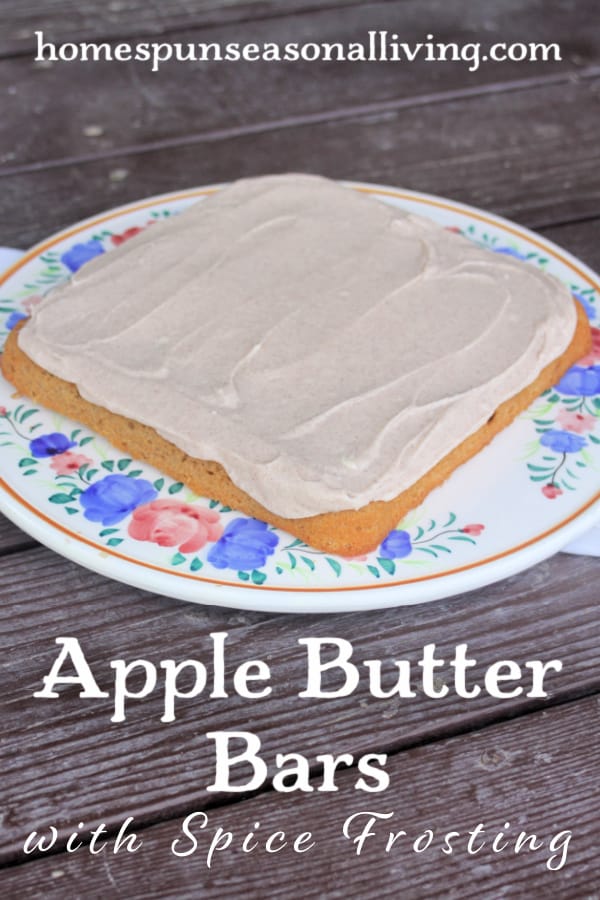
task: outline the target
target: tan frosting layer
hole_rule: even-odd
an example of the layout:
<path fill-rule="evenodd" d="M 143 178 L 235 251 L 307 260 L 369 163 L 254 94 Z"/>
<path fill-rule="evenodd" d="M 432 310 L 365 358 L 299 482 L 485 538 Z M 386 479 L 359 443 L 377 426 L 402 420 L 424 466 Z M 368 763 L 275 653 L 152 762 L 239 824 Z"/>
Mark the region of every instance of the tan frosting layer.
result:
<path fill-rule="evenodd" d="M 68 284 L 51 292 L 19 335 L 19 345 L 38 365 L 77 385 L 83 398 L 151 426 L 193 457 L 220 461 L 234 482 L 275 514 L 293 518 L 362 506 L 372 500 L 390 500 L 424 474 L 450 450 L 486 422 L 497 406 L 534 380 L 544 366 L 564 352 L 575 331 L 576 311 L 568 290 L 555 279 L 511 257 L 490 253 L 422 218 L 403 213 L 365 195 L 316 176 L 288 175 L 240 180 L 84 266 Z"/>

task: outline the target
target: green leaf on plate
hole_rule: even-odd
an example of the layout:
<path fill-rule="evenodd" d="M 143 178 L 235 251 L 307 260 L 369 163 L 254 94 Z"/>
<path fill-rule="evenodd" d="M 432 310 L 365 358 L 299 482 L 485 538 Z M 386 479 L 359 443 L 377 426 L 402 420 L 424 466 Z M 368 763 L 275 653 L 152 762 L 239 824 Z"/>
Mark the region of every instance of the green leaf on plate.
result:
<path fill-rule="evenodd" d="M 420 551 L 424 553 L 426 553 L 436 558 L 438 557 L 438 554 L 433 550 L 428 548 L 422 547 L 416 547 L 415 550 Z"/>
<path fill-rule="evenodd" d="M 340 576 L 342 570 L 342 566 L 337 560 L 330 557 L 324 557 L 336 575 L 336 578 Z"/>
<path fill-rule="evenodd" d="M 391 559 L 383 557 L 378 557 L 377 561 L 383 570 L 384 569 L 388 574 L 393 575 L 395 574 L 396 568 L 394 561 Z"/>
<path fill-rule="evenodd" d="M 288 549 L 290 549 L 301 546 L 306 546 L 304 542 L 300 539 L 296 539 L 290 544 Z"/>

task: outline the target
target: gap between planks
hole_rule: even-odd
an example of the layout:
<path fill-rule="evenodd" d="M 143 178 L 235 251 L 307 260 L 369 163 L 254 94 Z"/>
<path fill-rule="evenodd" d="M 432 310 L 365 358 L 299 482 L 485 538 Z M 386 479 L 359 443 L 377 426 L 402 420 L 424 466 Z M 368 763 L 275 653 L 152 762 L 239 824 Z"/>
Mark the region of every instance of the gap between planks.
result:
<path fill-rule="evenodd" d="M 230 139 L 363 117 L 462 100 L 494 94 L 511 93 L 582 80 L 593 80 L 600 77 L 600 66 L 589 66 L 583 69 L 553 75 L 532 77 L 431 93 L 408 97 L 348 106 L 248 124 L 217 129 L 137 144 L 127 145 L 106 150 L 0 168 L 0 177 L 7 177 L 111 159 L 140 155 L 153 152 Z"/>
<path fill-rule="evenodd" d="M 322 707 L 300 726 L 297 703 L 298 672 L 304 673 L 303 653 L 290 641 L 300 627 L 302 635 L 321 635 L 324 621 L 340 635 L 358 639 L 357 654 L 387 658 L 420 652 L 422 642 L 434 640 L 443 656 L 465 638 L 480 663 L 474 674 L 479 678 L 487 662 L 500 658 L 553 658 L 569 651 L 573 655 L 559 694 L 563 701 L 598 692 L 594 580 L 598 561 L 566 556 L 551 560 L 510 581 L 487 587 L 480 605 L 472 595 L 415 607 L 325 619 L 321 616 L 272 617 L 203 607 L 184 609 L 181 604 L 135 592 L 140 602 L 131 604 L 132 590 L 120 587 L 110 603 L 111 583 L 82 571 L 87 604 L 72 581 L 78 569 L 41 550 L 23 555 L 19 566 L 10 566 L 17 579 L 21 567 L 28 581 L 15 596 L 7 582 L 3 589 L 4 647 L 19 649 L 13 662 L 8 658 L 4 717 L 6 841 L 1 855 L 6 862 L 18 855 L 19 841 L 50 813 L 66 841 L 73 805 L 87 822 L 96 815 L 110 825 L 121 822 L 126 809 L 133 806 L 141 819 L 167 818 L 195 796 L 212 772 L 211 753 L 198 741 L 198 708 L 186 708 L 168 736 L 154 723 L 160 704 L 159 696 L 147 707 L 135 707 L 125 732 L 107 729 L 103 718 L 111 704 L 90 711 L 73 704 L 63 710 L 55 728 L 55 711 L 23 702 L 24 696 L 38 687 L 44 659 L 56 656 L 46 645 L 58 613 L 66 631 L 74 623 L 84 646 L 95 645 L 89 660 L 92 667 L 124 652 L 133 641 L 138 655 L 153 658 L 158 651 L 193 657 L 209 630 L 231 630 L 230 667 L 253 646 L 281 672 L 279 694 L 253 708 L 233 697 L 227 713 L 240 729 L 262 733 L 265 755 L 292 748 L 312 759 L 325 734 L 330 748 L 347 745 L 356 756 L 394 746 L 424 743 L 466 725 L 475 733 L 498 715 L 492 707 L 502 705 L 502 719 L 513 719 L 521 707 L 532 709 L 532 700 L 501 704 L 475 700 L 467 715 L 462 704 L 423 700 L 399 719 L 395 710 L 369 703 L 364 690 L 335 706 Z M 43 583 L 52 584 L 52 603 L 30 605 L 31 587 L 39 584 L 26 560 L 34 555 L 45 561 Z M 223 722 L 224 706 L 202 710 L 204 732 Z M 27 627 L 16 644 L 9 627 L 13 609 L 17 617 L 27 612 Z M 100 687 L 108 687 L 107 679 L 99 671 Z M 11 712 L 17 729 L 11 736 Z M 158 624 L 149 630 L 148 615 Z M 178 747 L 174 758 L 168 755 L 172 746 Z M 302 704 L 304 720 L 309 704 Z"/>
<path fill-rule="evenodd" d="M 264 885 L 269 884 L 269 896 L 296 900 L 298 883 L 302 883 L 302 897 L 399 897 L 415 900 L 428 896 L 493 900 L 498 897 L 589 897 L 589 885 L 598 883 L 596 784 L 600 759 L 597 747 L 588 741 L 599 716 L 597 697 L 546 718 L 543 712 L 520 729 L 507 725 L 491 729 L 489 734 L 457 739 L 423 753 L 417 750 L 389 766 L 393 779 L 385 796 L 370 798 L 369 808 L 398 811 L 409 838 L 433 825 L 438 836 L 456 827 L 455 835 L 466 835 L 477 820 L 496 830 L 506 821 L 542 834 L 559 827 L 564 815 L 575 839 L 569 853 L 569 867 L 559 875 L 544 868 L 534 854 L 489 858 L 489 863 L 440 857 L 437 864 L 420 852 L 403 857 L 365 853 L 360 860 L 352 851 L 345 860 L 339 843 L 341 819 L 356 811 L 352 772 L 340 772 L 340 792 L 295 796 L 265 794 L 221 811 L 218 824 L 234 832 L 239 843 L 239 813 L 247 829 L 256 821 L 287 830 L 289 822 L 314 831 L 322 847 L 316 847 L 309 867 L 291 854 L 274 864 L 235 852 L 221 858 L 221 865 L 207 872 L 205 848 L 183 865 L 169 854 L 173 835 L 171 818 L 144 832 L 147 849 L 156 865 L 143 869 L 126 854 L 116 856 L 107 874 L 107 859 L 95 863 L 86 855 L 63 855 L 5 872 L 5 884 L 15 887 L 15 896 L 31 896 L 32 887 L 55 900 L 62 900 L 66 886 L 76 886 L 77 896 L 106 895 L 106 875 L 119 896 L 192 898 L 233 896 L 264 897 Z M 64 876 L 65 880 L 52 889 L 52 878 Z M 164 852 L 164 863 L 157 862 Z"/>
<path fill-rule="evenodd" d="M 188 30 L 201 29 L 204 33 L 224 26 L 252 24 L 305 15 L 340 11 L 360 7 L 369 6 L 374 3 L 386 5 L 398 4 L 410 0 L 375 0 L 365 3 L 360 0 L 337 0 L 337 2 L 315 3 L 308 2 L 295 8 L 279 9 L 275 7 L 270 11 L 252 13 L 252 3 L 243 3 L 246 13 L 237 18 L 228 16 L 223 19 L 203 21 L 202 18 L 192 18 L 187 21 L 166 25 L 148 34 L 139 34 L 138 27 L 129 30 L 125 24 L 121 30 L 92 33 L 88 35 L 76 34 L 67 36 L 64 43 L 71 42 L 115 43 L 141 37 L 150 40 L 181 33 L 183 29 Z M 18 59 L 30 55 L 38 46 L 33 42 L 27 44 L 24 38 L 22 45 L 10 50 L 0 50 L 0 60 Z M 54 38 L 57 44 L 62 42 Z"/>
<path fill-rule="evenodd" d="M 397 746 L 392 745 L 379 748 L 377 752 L 386 753 L 389 762 L 409 752 L 438 745 L 470 735 L 484 734 L 490 729 L 507 724 L 512 721 L 521 725 L 533 720 L 535 716 L 569 706 L 575 708 L 578 703 L 600 695 L 600 685 L 598 689 L 574 691 L 570 695 L 554 701 L 538 702 L 521 711 L 513 711 L 504 716 L 492 714 L 486 719 L 471 726 L 465 724 L 447 728 L 444 732 Z M 228 809 L 253 799 L 276 794 L 268 778 L 262 787 L 250 792 L 236 795 L 219 796 L 212 801 L 210 797 L 200 805 L 192 802 L 171 807 L 166 815 L 146 815 L 139 813 L 128 813 L 136 818 L 136 832 L 142 833 L 158 825 L 181 820 L 195 810 L 211 811 Z M 25 861 L 17 857 L 0 862 L 0 870 L 18 868 L 41 858 L 62 856 L 66 849 L 66 838 L 59 838 L 53 848 L 44 852 L 34 851 Z M 103 838 L 109 841 L 117 837 L 121 826 L 116 824 L 106 828 Z M 320 777 L 323 771 L 323 765 L 310 765 L 310 782 Z M 357 770 L 357 764 L 342 768 L 345 775 Z M 90 841 L 82 833 L 80 837 L 83 847 L 89 846 Z"/>

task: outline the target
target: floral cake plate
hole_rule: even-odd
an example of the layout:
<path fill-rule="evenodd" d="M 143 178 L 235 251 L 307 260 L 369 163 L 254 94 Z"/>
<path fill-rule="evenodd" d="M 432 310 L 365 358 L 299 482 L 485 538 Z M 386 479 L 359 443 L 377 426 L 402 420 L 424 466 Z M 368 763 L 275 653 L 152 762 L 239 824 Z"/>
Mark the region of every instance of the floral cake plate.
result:
<path fill-rule="evenodd" d="M 212 498 L 200 498 L 151 467 L 124 456 L 88 429 L 15 395 L 13 387 L 0 378 L 0 509 L 22 529 L 58 552 L 84 566 L 122 582 L 187 601 L 277 612 L 331 612 L 420 603 L 464 592 L 511 575 L 555 553 L 600 520 L 600 330 L 594 330 L 594 349 L 487 447 L 459 469 L 396 527 L 373 553 L 352 560 L 317 551 L 285 533 L 228 508 Z M 110 211 L 53 236 L 28 252 L 0 279 L 0 347 L 9 332 L 46 293 L 95 256 L 109 251 L 160 219 L 174 215 L 220 186 L 155 197 Z M 561 278 L 581 302 L 595 325 L 600 308 L 600 279 L 574 257 L 540 237 L 496 216 L 442 198 L 380 186 L 354 183 L 349 186 L 387 203 L 428 217 L 494 252 L 514 255 Z"/>

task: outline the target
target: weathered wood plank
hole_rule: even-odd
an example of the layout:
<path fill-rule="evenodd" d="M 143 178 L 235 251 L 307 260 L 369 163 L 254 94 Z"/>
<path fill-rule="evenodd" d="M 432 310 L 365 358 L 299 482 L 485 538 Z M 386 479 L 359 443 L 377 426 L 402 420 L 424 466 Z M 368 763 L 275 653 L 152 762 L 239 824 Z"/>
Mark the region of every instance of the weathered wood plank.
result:
<path fill-rule="evenodd" d="M 15 896 L 43 896 L 49 900 L 72 896 L 179 898 L 264 897 L 289 898 L 311 898 L 399 897 L 416 900 L 426 897 L 494 899 L 500 897 L 588 897 L 600 878 L 600 859 L 597 855 L 600 745 L 588 739 L 600 726 L 598 700 L 596 696 L 510 722 L 393 756 L 386 765 L 391 784 L 384 793 L 364 795 L 354 789 L 356 770 L 339 775 L 339 793 L 267 794 L 223 808 L 208 810 L 208 826 L 203 832 L 197 819 L 192 827 L 198 841 L 196 853 L 179 859 L 172 852 L 172 841 L 180 836 L 179 852 L 193 847 L 181 832 L 181 819 L 174 819 L 137 833 L 144 843 L 136 853 L 114 852 L 112 842 L 100 856 L 92 856 L 85 848 L 5 870 L 3 887 Z M 291 842 L 299 832 L 311 831 L 314 846 L 304 854 L 295 854 L 289 845 L 277 854 L 268 854 L 262 845 L 249 854 L 241 851 L 242 838 L 249 830 L 265 836 L 279 829 Z M 352 840 L 366 823 L 366 816 L 350 825 L 350 840 L 342 836 L 345 819 L 364 810 L 393 817 L 376 823 L 359 856 Z M 206 866 L 209 843 L 218 827 L 235 835 L 231 849 L 215 853 L 210 869 Z M 515 840 L 521 832 L 537 835 L 538 850 L 515 853 Z M 386 852 L 387 833 L 402 830 L 406 833 Z M 442 852 L 445 834 L 451 833 L 452 854 Z M 502 852 L 492 850 L 492 841 L 503 831 Z M 81 814 L 75 800 L 72 806 L 74 829 Z M 201 810 L 203 805 L 190 796 L 188 810 Z M 468 853 L 469 836 L 481 824 L 471 847 L 479 852 Z M 412 843 L 422 835 L 421 852 L 415 852 Z M 431 846 L 427 847 L 427 829 L 434 831 Z M 573 832 L 566 845 L 564 831 Z"/>
<path fill-rule="evenodd" d="M 154 597 L 88 573 L 41 548 L 0 559 L 0 650 L 3 654 L 2 745 L 0 752 L 0 779 L 5 815 L 0 858 L 13 859 L 25 834 L 42 822 L 54 822 L 64 835 L 74 815 L 88 822 L 100 819 L 114 824 L 131 812 L 147 823 L 207 801 L 204 789 L 213 777 L 212 745 L 203 736 L 212 729 L 249 730 L 259 734 L 269 760 L 278 752 L 300 752 L 312 758 L 322 752 L 393 751 L 535 708 L 539 703 L 560 701 L 600 689 L 597 654 L 600 625 L 596 612 L 599 560 L 570 556 L 556 557 L 523 574 L 469 595 L 422 606 L 333 617 L 271 617 L 250 612 L 212 609 Z M 564 671 L 549 678 L 549 702 L 521 697 L 501 701 L 482 695 L 466 702 L 451 693 L 443 699 L 429 699 L 420 691 L 416 700 L 373 699 L 364 684 L 350 697 L 318 702 L 297 697 L 305 682 L 305 656 L 297 638 L 330 635 L 354 641 L 355 660 L 410 658 L 415 666 L 425 643 L 434 642 L 445 659 L 464 640 L 478 663 L 472 678 L 481 680 L 483 669 L 495 660 L 563 659 Z M 265 659 L 272 669 L 273 691 L 267 699 L 248 701 L 235 696 L 219 701 L 200 697 L 179 704 L 175 723 L 161 724 L 162 707 L 158 693 L 130 705 L 126 723 L 111 724 L 111 700 L 79 700 L 75 687 L 67 685 L 59 701 L 32 699 L 56 656 L 55 637 L 66 634 L 78 637 L 102 689 L 110 688 L 110 659 L 201 659 L 210 666 L 209 631 L 229 630 L 226 666 L 229 687 L 233 668 L 248 657 Z"/>
<path fill-rule="evenodd" d="M 3 33 L 0 42 L 0 55 L 30 52 L 36 45 L 35 31 L 43 31 L 46 39 L 60 42 L 86 40 L 110 40 L 143 34 L 155 39 L 172 31 L 202 27 L 207 28 L 229 22 L 239 23 L 320 10 L 324 7 L 340 9 L 361 4 L 365 0 L 325 0 L 325 3 L 314 0 L 250 0 L 170 0 L 166 3 L 155 0 L 122 0 L 100 4 L 93 0 L 26 0 L 15 4 L 10 0 L 1 0 L 0 8 L 3 24 Z"/>
<path fill-rule="evenodd" d="M 262 62 L 164 63 L 157 74 L 145 63 L 73 62 L 39 66 L 31 56 L 0 62 L 0 78 L 6 87 L 0 128 L 0 165 L 6 169 L 61 158 L 123 152 L 127 147 L 211 132 L 228 127 L 242 128 L 296 117 L 383 102 L 397 102 L 400 106 L 440 102 L 440 95 L 461 91 L 490 92 L 517 81 L 567 79 L 600 63 L 600 39 L 592 7 L 580 2 L 575 16 L 562 11 L 557 17 L 540 15 L 541 2 L 472 5 L 468 0 L 441 5 L 434 0 L 417 3 L 404 0 L 392 3 L 374 3 L 343 11 L 327 8 L 301 15 L 289 16 L 243 25 L 225 25 L 208 32 L 193 30 L 170 35 L 169 40 L 230 42 L 235 41 L 275 42 L 282 45 L 289 41 L 347 42 L 368 40 L 368 31 L 399 30 L 402 41 L 421 43 L 435 24 L 435 41 L 481 42 L 485 45 L 500 39 L 508 42 L 521 41 L 524 35 L 535 34 L 537 41 L 553 42 L 558 34 L 564 37 L 563 58 L 557 62 L 482 62 L 477 71 L 469 71 L 469 61 L 431 62 L 418 56 L 414 62 L 349 63 L 332 61 L 294 62 Z M 110 3 L 101 8 L 100 18 L 110 14 Z M 146 14 L 167 6 L 153 3 Z M 440 115 L 438 110 L 433 135 L 439 131 Z"/>
<path fill-rule="evenodd" d="M 425 607 L 332 618 L 284 617 L 197 607 L 146 594 L 95 576 L 41 548 L 0 559 L 0 647 L 3 651 L 3 740 L 0 754 L 5 860 L 18 858 L 26 831 L 54 821 L 65 835 L 78 821 L 120 823 L 131 812 L 146 824 L 205 805 L 213 761 L 204 733 L 212 728 L 247 728 L 261 735 L 266 753 L 397 750 L 531 710 L 533 701 L 375 701 L 362 689 L 346 700 L 312 705 L 297 698 L 304 669 L 297 637 L 331 633 L 354 641 L 357 657 L 416 658 L 423 643 L 435 641 L 443 655 L 464 639 L 479 662 L 474 678 L 494 659 L 562 658 L 566 669 L 550 681 L 552 704 L 598 689 L 596 590 L 600 561 L 564 556 L 481 592 Z M 106 66 L 89 75 L 68 66 L 35 70 L 26 59 L 2 69 L 11 102 L 0 144 L 8 138 L 16 155 L 7 165 L 96 152 L 113 158 L 3 179 L 3 242 L 26 244 L 101 208 L 158 191 L 274 170 L 303 169 L 436 191 L 503 212 L 534 227 L 599 214 L 597 82 L 544 85 L 494 98 L 492 81 L 515 77 L 517 69 L 483 70 L 469 78 L 457 67 L 382 67 L 374 73 L 308 67 L 254 74 L 234 66 L 225 74 L 161 72 L 158 87 L 146 75 Z M 341 819 L 362 806 L 349 772 L 339 795 L 302 798 L 267 795 L 211 814 L 211 821 L 238 828 L 259 819 L 273 828 L 309 821 L 323 838 L 315 857 L 266 859 L 237 853 L 210 873 L 197 861 L 170 858 L 171 823 L 153 828 L 140 857 L 99 860 L 64 855 L 4 872 L 3 895 L 59 896 L 265 896 L 298 896 L 358 896 L 415 896 L 584 896 L 598 880 L 594 836 L 597 802 L 597 707 L 590 699 L 435 745 L 398 753 L 392 763 L 392 789 L 363 808 L 396 809 L 398 826 L 468 829 L 483 819 L 500 827 L 506 817 L 539 828 L 578 827 L 567 868 L 548 874 L 540 856 L 485 858 L 377 855 L 355 859 L 338 835 Z M 31 699 L 54 656 L 53 639 L 62 632 L 79 636 L 102 685 L 108 686 L 110 658 L 206 658 L 208 632 L 221 629 L 231 632 L 228 679 L 235 664 L 251 656 L 268 659 L 274 673 L 275 693 L 266 702 L 190 700 L 174 725 L 161 725 L 157 696 L 134 705 L 124 726 L 111 725 L 109 703 L 82 701 L 69 689 L 57 703 Z M 61 39 L 126 34 L 169 34 L 218 21 L 280 16 L 302 6 L 316 11 L 285 25 L 229 28 L 232 35 L 292 32 L 324 40 L 322 4 L 299 0 L 287 3 L 216 0 L 141 4 L 140 0 L 104 4 L 52 2 L 43 4 Z M 377 4 L 377 22 L 395 16 L 409 37 L 435 20 L 453 37 L 478 39 L 486 17 L 501 40 L 564 35 L 565 65 L 537 71 L 542 79 L 598 60 L 598 34 L 589 4 L 568 2 L 550 11 L 543 1 L 470 4 L 406 3 Z M 547 233 L 598 267 L 597 220 L 551 229 Z M 39 3 L 10 4 L 11 22 L 41 22 Z M 372 4 L 359 12 L 337 10 L 338 28 L 371 22 Z M 462 90 L 490 86 L 490 96 L 442 97 L 451 87 Z M 159 139 L 168 146 L 145 153 L 131 145 Z M 32 36 L 13 33 L 15 52 L 23 52 Z"/>
<path fill-rule="evenodd" d="M 256 133 L 237 136 L 235 131 L 196 139 L 198 143 L 3 178 L 3 215 L 0 231 L 0 243 L 26 246 L 55 230 L 108 207 L 164 191 L 233 179 L 241 176 L 280 171 L 312 171 L 333 177 L 375 181 L 446 195 L 506 215 L 534 228 L 600 214 L 600 117 L 581 112 L 597 108 L 600 78 L 583 82 L 553 85 L 512 93 L 468 98 L 437 105 L 383 112 L 311 125 L 260 126 Z"/>
<path fill-rule="evenodd" d="M 31 547 L 36 546 L 36 542 L 10 522 L 7 518 L 0 514 L 0 556 L 18 549 L 22 550 Z"/>

